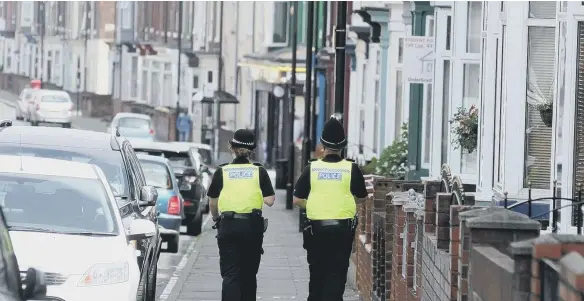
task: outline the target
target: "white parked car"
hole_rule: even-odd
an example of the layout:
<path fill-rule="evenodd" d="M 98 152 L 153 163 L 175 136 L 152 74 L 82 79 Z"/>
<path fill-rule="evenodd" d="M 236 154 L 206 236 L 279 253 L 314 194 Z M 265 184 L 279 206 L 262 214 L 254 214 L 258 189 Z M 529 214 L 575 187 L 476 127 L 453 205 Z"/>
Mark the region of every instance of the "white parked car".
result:
<path fill-rule="evenodd" d="M 28 120 L 29 118 L 30 107 L 34 106 L 33 105 L 33 93 L 35 90 L 31 88 L 24 88 L 21 92 L 16 102 L 16 119 L 19 120 Z"/>
<path fill-rule="evenodd" d="M 129 139 L 141 139 L 149 141 L 155 141 L 155 134 L 152 121 L 150 116 L 143 114 L 121 112 L 121 113 L 116 114 L 112 120 L 107 130 L 107 132 L 115 135 L 117 131 L 123 136 Z"/>
<path fill-rule="evenodd" d="M 39 90 L 34 92 L 33 103 L 30 109 L 30 121 L 32 126 L 38 126 L 39 123 L 48 123 L 59 124 L 63 127 L 70 128 L 72 119 L 72 113 L 74 106 L 68 93 L 63 91 L 51 90 Z"/>
<path fill-rule="evenodd" d="M 46 276 L 47 294 L 48 299 L 75 301 L 132 300 L 143 300 L 146 289 L 138 264 L 138 252 L 135 247 L 135 242 L 156 234 L 155 224 L 148 220 L 142 219 L 132 220 L 130 226 L 124 227 L 114 196 L 105 176 L 100 168 L 91 164 L 34 157 L 0 155 L 0 199 L 21 271 L 31 267 L 43 270 Z"/>

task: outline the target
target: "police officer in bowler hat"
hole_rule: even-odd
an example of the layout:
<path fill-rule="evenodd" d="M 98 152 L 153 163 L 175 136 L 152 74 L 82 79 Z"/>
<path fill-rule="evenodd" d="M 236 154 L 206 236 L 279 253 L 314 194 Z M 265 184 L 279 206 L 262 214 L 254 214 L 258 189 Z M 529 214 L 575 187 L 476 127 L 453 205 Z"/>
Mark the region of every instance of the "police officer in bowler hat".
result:
<path fill-rule="evenodd" d="M 240 129 L 234 133 L 234 137 L 230 142 L 230 149 L 234 157 L 231 163 L 221 165 L 215 172 L 207 194 L 210 199 L 210 209 L 217 231 L 217 240 L 220 258 L 220 271 L 223 279 L 221 301 L 227 301 L 256 300 L 257 281 L 256 277 L 263 252 L 262 246 L 265 220 L 262 216 L 263 203 L 271 207 L 274 203 L 275 193 L 269 176 L 262 164 L 250 162 L 249 157 L 256 146 L 254 134 L 250 130 Z"/>
<path fill-rule="evenodd" d="M 304 229 L 304 246 L 306 250 L 310 276 L 308 301 L 325 300 L 343 300 L 344 293 L 355 230 L 357 225 L 356 214 L 356 203 L 363 202 L 368 195 L 363 175 L 358 165 L 341 157 L 341 151 L 347 144 L 343 126 L 337 119 L 332 118 L 325 123 L 320 140 L 324 148 L 323 159 L 313 160 L 305 167 L 296 184 L 294 192 L 294 204 L 305 209 L 308 221 Z"/>

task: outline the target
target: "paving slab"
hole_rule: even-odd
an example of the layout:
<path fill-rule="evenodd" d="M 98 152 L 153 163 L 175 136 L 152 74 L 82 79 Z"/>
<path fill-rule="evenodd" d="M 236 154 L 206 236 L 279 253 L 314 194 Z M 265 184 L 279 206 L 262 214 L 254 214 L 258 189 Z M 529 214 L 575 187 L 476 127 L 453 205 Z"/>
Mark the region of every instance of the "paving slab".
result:
<path fill-rule="evenodd" d="M 264 238 L 264 252 L 258 274 L 257 300 L 277 300 L 281 301 L 290 300 L 306 300 L 308 293 L 308 284 L 309 274 L 305 251 L 302 247 L 302 235 L 298 230 L 298 210 L 285 210 L 285 198 L 286 194 L 284 190 L 277 190 L 276 195 L 276 204 L 270 208 L 264 208 L 264 216 L 269 219 L 269 228 Z M 215 236 L 216 232 L 210 228 L 210 223 L 201 235 L 194 252 L 190 256 L 189 261 L 168 299 L 172 301 L 212 301 L 221 299 L 221 278 L 219 272 L 219 256 Z M 347 284 L 344 300 L 360 300 L 359 295 L 351 286 Z"/>

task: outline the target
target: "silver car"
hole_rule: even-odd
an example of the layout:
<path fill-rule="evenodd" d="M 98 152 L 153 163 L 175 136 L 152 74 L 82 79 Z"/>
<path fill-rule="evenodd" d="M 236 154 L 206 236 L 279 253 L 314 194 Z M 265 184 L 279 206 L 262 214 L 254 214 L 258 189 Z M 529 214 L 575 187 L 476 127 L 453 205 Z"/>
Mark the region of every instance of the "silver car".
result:
<path fill-rule="evenodd" d="M 130 139 L 142 139 L 150 141 L 155 141 L 155 134 L 150 116 L 142 114 L 132 113 L 118 113 L 113 119 L 108 129 L 108 132 L 116 133 L 111 131 L 117 131 L 123 136 Z"/>
<path fill-rule="evenodd" d="M 63 91 L 47 90 L 39 90 L 34 92 L 33 100 L 34 102 L 30 110 L 30 121 L 32 126 L 37 126 L 41 123 L 46 123 L 59 124 L 65 128 L 70 128 L 71 124 L 74 106 L 68 93 Z"/>
<path fill-rule="evenodd" d="M 16 103 L 17 104 L 16 109 L 16 119 L 19 120 L 29 120 L 29 111 L 30 111 L 29 107 L 31 107 L 33 103 L 33 93 L 35 90 L 31 88 L 26 88 L 21 91 Z"/>

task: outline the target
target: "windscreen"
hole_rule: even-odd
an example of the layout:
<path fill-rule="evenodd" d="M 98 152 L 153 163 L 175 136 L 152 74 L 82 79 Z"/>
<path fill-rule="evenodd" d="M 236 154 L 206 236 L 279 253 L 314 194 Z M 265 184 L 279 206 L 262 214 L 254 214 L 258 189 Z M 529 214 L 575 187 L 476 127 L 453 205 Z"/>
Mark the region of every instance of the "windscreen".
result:
<path fill-rule="evenodd" d="M 0 144 L 0 154 L 29 156 L 36 157 L 48 158 L 94 164 L 100 167 L 104 173 L 116 196 L 125 197 L 129 197 L 129 190 L 127 174 L 121 155 L 121 151 L 93 149 L 70 148 L 65 150 L 51 145 L 50 148 L 34 147 L 29 145 L 19 146 Z"/>
<path fill-rule="evenodd" d="M 43 96 L 41 101 L 44 103 L 65 103 L 69 102 L 69 100 L 66 96 L 62 95 L 46 95 L 44 96 Z"/>
<path fill-rule="evenodd" d="M 142 129 L 148 131 L 149 131 L 151 127 L 150 122 L 149 120 L 141 118 L 129 118 L 125 117 L 127 118 L 122 118 L 118 120 L 118 126 L 121 128 Z"/>
<path fill-rule="evenodd" d="M 151 161 L 144 160 L 140 160 L 141 166 L 146 179 L 147 185 L 153 186 L 157 188 L 172 189 L 173 185 L 170 173 L 165 164 L 160 163 Z"/>
<path fill-rule="evenodd" d="M 172 152 L 156 150 L 150 150 L 146 149 L 134 148 L 134 152 L 138 153 L 161 157 L 165 158 L 169 160 L 172 167 L 182 168 L 187 167 L 194 167 L 192 162 L 187 152 Z"/>
<path fill-rule="evenodd" d="M 0 174 L 0 200 L 8 226 L 12 230 L 32 230 L 74 234 L 80 232 L 117 234 L 117 226 L 113 209 L 101 181 L 93 179 L 37 175 Z"/>

